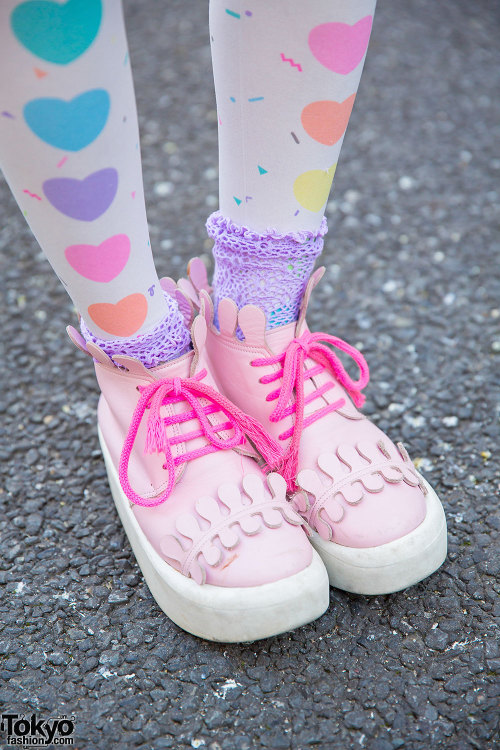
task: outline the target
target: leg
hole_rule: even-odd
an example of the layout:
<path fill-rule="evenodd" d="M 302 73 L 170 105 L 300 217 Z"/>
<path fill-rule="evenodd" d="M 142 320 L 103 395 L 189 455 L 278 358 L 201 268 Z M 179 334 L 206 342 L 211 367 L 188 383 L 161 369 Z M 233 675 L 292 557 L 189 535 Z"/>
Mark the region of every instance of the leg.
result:
<path fill-rule="evenodd" d="M 82 331 L 87 339 L 97 340 L 109 354 L 120 353 L 138 355 L 148 367 L 185 351 L 190 338 L 174 301 L 162 292 L 151 253 L 144 200 L 136 107 L 121 4 L 113 0 L 71 0 L 59 8 L 56 4 L 37 17 L 32 3 L 9 0 L 0 9 L 0 55 L 3 70 L 12 72 L 0 80 L 0 92 L 3 113 L 0 119 L 0 164 L 15 197 L 43 251 L 69 293 L 82 318 Z"/>
<path fill-rule="evenodd" d="M 209 219 L 208 229 L 215 242 L 214 252 L 216 263 L 214 282 L 216 300 L 229 295 L 240 305 L 257 301 L 265 310 L 269 328 L 293 321 L 297 316 L 299 303 L 316 258 L 321 251 L 325 231 L 324 210 L 360 79 L 372 24 L 376 0 L 314 0 L 306 4 L 294 0 L 256 1 L 248 12 L 243 2 L 233 3 L 229 12 L 220 0 L 211 0 L 210 15 L 213 62 L 219 120 L 220 176 L 220 212 Z"/>
<path fill-rule="evenodd" d="M 183 354 L 191 339 L 172 297 L 163 294 L 152 262 L 144 206 L 135 104 L 119 0 L 67 0 L 63 2 L 5 2 L 0 13 L 0 56 L 16 76 L 1 81 L 0 156 L 4 172 L 42 247 L 82 313 L 82 330 L 87 342 L 70 326 L 70 338 L 93 359 L 101 392 L 98 409 L 99 435 L 115 504 L 152 592 L 165 612 L 183 628 L 202 637 L 222 641 L 254 640 L 286 631 L 320 615 L 328 606 L 328 583 L 325 569 L 310 547 L 299 518 L 288 509 L 283 480 L 276 476 L 265 486 L 249 445 L 275 458 L 275 443 L 256 421 L 241 412 L 218 392 L 204 353 L 206 329 L 201 315 L 193 324 L 193 348 Z M 157 365 L 148 373 L 143 366 Z"/>
<path fill-rule="evenodd" d="M 222 392 L 259 421 L 279 443 L 283 454 L 279 469 L 286 481 L 293 505 L 314 531 L 311 540 L 327 568 L 333 586 L 361 594 L 389 593 L 418 582 L 438 568 L 446 557 L 446 521 L 440 501 L 430 486 L 418 475 L 403 445 L 394 443 L 356 409 L 364 404 L 363 390 L 369 379 L 368 366 L 361 352 L 337 336 L 309 331 L 305 318 L 308 300 L 322 273 L 318 270 L 308 280 L 326 228 L 323 212 L 359 80 L 374 9 L 374 0 L 313 0 L 305 4 L 295 0 L 233 2 L 229 12 L 219 0 L 211 0 L 211 18 L 221 151 L 221 211 L 209 218 L 207 226 L 215 242 L 215 301 L 218 305 L 218 329 L 210 324 L 206 348 Z M 337 353 L 352 357 L 360 376 L 354 381 Z M 192 285 L 206 285 L 198 264 Z M 211 308 L 204 295 L 204 315 L 210 319 Z"/>

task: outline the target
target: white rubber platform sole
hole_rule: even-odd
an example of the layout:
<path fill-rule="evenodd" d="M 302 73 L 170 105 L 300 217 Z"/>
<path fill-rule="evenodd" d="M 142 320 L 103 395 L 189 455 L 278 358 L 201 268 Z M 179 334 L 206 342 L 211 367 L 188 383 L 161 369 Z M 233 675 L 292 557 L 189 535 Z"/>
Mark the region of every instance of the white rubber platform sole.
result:
<path fill-rule="evenodd" d="M 387 594 L 402 590 L 419 582 L 435 572 L 444 562 L 447 552 L 447 528 L 445 514 L 440 501 L 432 487 L 424 480 L 428 493 L 426 497 L 427 512 L 424 520 L 418 527 L 404 537 L 381 546 L 369 548 L 352 548 L 325 541 L 315 533 L 310 540 L 322 559 L 328 572 L 330 583 L 334 587 L 353 593 L 367 595 L 376 595 Z"/>
<path fill-rule="evenodd" d="M 325 567 L 314 550 L 311 564 L 300 572 L 284 579 L 254 587 L 226 588 L 206 584 L 200 585 L 180 573 L 159 556 L 146 537 L 133 513 L 128 500 L 121 488 L 117 473 L 100 430 L 99 438 L 105 462 L 112 495 L 120 518 L 145 579 L 154 598 L 166 615 L 181 628 L 199 637 L 209 640 L 223 642 L 248 642 L 273 636 L 288 631 L 315 620 L 325 612 L 329 603 L 329 584 Z"/>

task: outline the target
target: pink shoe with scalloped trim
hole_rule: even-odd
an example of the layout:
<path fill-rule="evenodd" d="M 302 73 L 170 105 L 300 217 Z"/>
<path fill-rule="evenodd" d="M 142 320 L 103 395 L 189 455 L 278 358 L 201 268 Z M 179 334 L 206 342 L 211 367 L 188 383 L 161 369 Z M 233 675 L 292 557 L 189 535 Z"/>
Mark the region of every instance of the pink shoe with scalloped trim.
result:
<path fill-rule="evenodd" d="M 67 330 L 74 343 L 94 359 L 97 377 L 102 392 L 98 409 L 99 436 L 115 504 L 147 583 L 158 604 L 173 621 L 188 632 L 210 640 L 229 642 L 250 641 L 282 633 L 318 618 L 327 608 L 329 599 L 328 578 L 323 564 L 308 542 L 303 519 L 286 500 L 286 482 L 277 473 L 263 474 L 256 460 L 265 455 L 268 463 L 277 457 L 278 446 L 265 430 L 217 391 L 204 355 L 206 322 L 199 316 L 192 325 L 193 352 L 149 370 L 132 357 L 114 355 L 112 361 L 98 346 L 85 341 L 73 327 Z"/>
<path fill-rule="evenodd" d="M 435 492 L 416 471 L 403 445 L 395 444 L 357 409 L 364 401 L 362 390 L 368 382 L 368 367 L 361 353 L 341 339 L 327 334 L 310 332 L 305 321 L 306 310 L 311 293 L 325 269 L 318 269 L 308 282 L 298 322 L 268 330 L 264 314 L 257 306 L 247 305 L 239 311 L 231 299 L 222 299 L 218 308 L 219 331 L 213 323 L 214 314 L 204 267 L 200 259 L 192 259 L 188 270 L 189 278 L 180 281 L 177 288 L 200 309 L 208 324 L 207 351 L 213 373 L 221 392 L 261 423 L 280 444 L 282 453 L 280 469 L 287 482 L 292 504 L 314 531 L 311 540 L 326 566 L 332 585 L 359 594 L 385 594 L 405 588 L 427 577 L 444 562 L 447 548 L 446 522 L 442 506 Z M 340 351 L 354 359 L 359 369 L 359 377 L 355 382 L 348 374 L 335 351 Z"/>

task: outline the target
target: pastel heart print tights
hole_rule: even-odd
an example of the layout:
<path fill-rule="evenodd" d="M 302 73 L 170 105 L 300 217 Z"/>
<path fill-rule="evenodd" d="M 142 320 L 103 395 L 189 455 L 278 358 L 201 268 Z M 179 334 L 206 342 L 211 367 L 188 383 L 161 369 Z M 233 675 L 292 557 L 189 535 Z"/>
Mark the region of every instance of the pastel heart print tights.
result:
<path fill-rule="evenodd" d="M 190 338 L 176 303 L 162 290 L 153 262 L 145 210 L 136 107 L 121 4 L 116 0 L 69 0 L 65 2 L 4 0 L 0 8 L 0 62 L 7 74 L 0 78 L 0 167 L 34 234 L 81 315 L 83 334 L 99 343 L 110 353 L 133 354 L 150 367 L 186 351 Z M 374 0 L 278 0 L 236 0 L 229 5 L 218 0 L 210 0 L 210 30 L 219 125 L 220 163 L 220 206 L 225 228 L 247 228 L 258 235 L 270 230 L 295 237 L 301 232 L 301 244 L 319 248 L 323 213 L 362 70 L 375 6 Z M 215 294 L 262 303 L 272 325 L 270 313 L 250 282 L 242 294 L 238 272 L 246 263 L 236 247 L 231 258 L 225 260 L 220 231 L 213 250 L 216 258 Z M 266 254 L 275 258 L 272 308 L 280 305 L 280 295 L 290 295 L 290 279 L 280 277 L 281 269 L 290 267 L 290 252 L 279 249 Z M 316 256 L 306 251 L 301 264 L 299 251 L 300 281 L 292 294 L 299 295 Z"/>
<path fill-rule="evenodd" d="M 210 0 L 210 33 L 218 119 L 219 149 L 220 211 L 210 217 L 206 227 L 214 242 L 215 271 L 213 280 L 215 303 L 228 296 L 240 306 L 257 303 L 266 313 L 268 329 L 296 321 L 307 280 L 322 249 L 326 225 L 324 211 L 362 72 L 375 10 L 375 0 L 259 0 L 255 2 L 236 0 L 228 6 L 225 0 Z"/>
<path fill-rule="evenodd" d="M 369 40 L 375 8 L 375 0 L 280 0 L 251 2 L 236 0 L 229 5 L 225 0 L 210 0 L 210 33 L 218 116 L 221 213 L 235 223 L 264 234 L 270 227 L 284 234 L 302 231 L 315 232 L 320 228 L 345 133 L 359 84 Z"/>

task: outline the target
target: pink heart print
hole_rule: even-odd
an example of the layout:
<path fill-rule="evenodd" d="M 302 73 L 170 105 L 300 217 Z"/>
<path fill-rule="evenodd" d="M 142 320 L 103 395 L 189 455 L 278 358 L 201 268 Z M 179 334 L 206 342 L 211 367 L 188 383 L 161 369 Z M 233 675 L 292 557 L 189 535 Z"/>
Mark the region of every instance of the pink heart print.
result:
<path fill-rule="evenodd" d="M 353 25 L 337 22 L 326 23 L 314 27 L 309 34 L 309 46 L 313 55 L 320 63 L 333 72 L 344 75 L 348 74 L 357 67 L 363 58 L 368 45 L 373 20 L 372 16 L 366 16 Z"/>
<path fill-rule="evenodd" d="M 128 236 L 124 234 L 117 234 L 105 240 L 98 245 L 79 244 L 66 247 L 65 255 L 68 262 L 77 273 L 86 278 L 98 282 L 108 282 L 114 279 L 126 267 L 130 254 L 130 241 Z"/>

